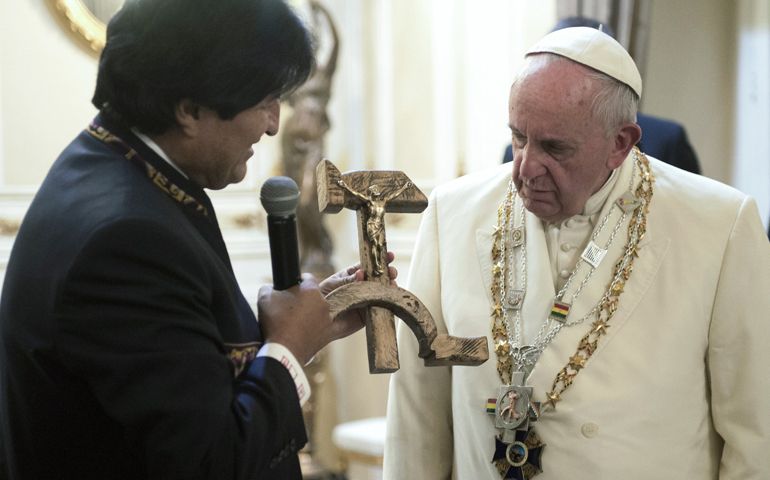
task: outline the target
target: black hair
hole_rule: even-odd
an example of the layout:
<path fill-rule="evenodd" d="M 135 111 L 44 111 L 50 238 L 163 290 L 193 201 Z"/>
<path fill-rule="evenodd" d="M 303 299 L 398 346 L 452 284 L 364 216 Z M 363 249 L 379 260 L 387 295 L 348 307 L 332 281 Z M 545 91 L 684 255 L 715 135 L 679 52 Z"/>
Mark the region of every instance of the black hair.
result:
<path fill-rule="evenodd" d="M 181 100 L 187 99 L 217 112 L 221 118 L 226 120 L 272 96 L 281 96 L 301 85 L 308 77 L 315 64 L 310 33 L 291 9 L 281 0 L 128 0 L 123 7 L 110 21 L 107 30 L 107 41 L 100 58 L 98 75 L 92 103 L 105 114 L 129 126 L 150 134 L 159 134 L 176 124 L 175 109 Z"/>

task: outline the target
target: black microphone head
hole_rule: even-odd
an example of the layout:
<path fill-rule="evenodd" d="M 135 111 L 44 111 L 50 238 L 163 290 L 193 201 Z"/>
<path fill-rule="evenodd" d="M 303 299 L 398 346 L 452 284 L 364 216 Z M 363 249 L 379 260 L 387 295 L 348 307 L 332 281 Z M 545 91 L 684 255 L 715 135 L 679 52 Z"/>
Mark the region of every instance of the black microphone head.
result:
<path fill-rule="evenodd" d="M 283 176 L 276 176 L 268 179 L 263 185 L 260 192 L 260 199 L 264 209 L 270 215 L 281 217 L 286 217 L 295 214 L 296 208 L 298 204 L 300 193 L 297 185 L 291 178 Z"/>

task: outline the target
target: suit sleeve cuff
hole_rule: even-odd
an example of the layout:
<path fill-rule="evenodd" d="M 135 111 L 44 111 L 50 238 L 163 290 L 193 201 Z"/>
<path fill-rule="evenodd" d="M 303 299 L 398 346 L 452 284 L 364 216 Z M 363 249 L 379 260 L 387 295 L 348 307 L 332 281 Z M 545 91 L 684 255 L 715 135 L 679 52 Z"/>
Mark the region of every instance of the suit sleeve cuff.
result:
<path fill-rule="evenodd" d="M 301 366 L 289 349 L 278 343 L 271 342 L 263 345 L 257 353 L 257 357 L 268 357 L 276 359 L 285 367 L 295 383 L 296 389 L 301 407 L 306 403 L 310 396 L 311 392 L 310 385 L 306 376 Z"/>

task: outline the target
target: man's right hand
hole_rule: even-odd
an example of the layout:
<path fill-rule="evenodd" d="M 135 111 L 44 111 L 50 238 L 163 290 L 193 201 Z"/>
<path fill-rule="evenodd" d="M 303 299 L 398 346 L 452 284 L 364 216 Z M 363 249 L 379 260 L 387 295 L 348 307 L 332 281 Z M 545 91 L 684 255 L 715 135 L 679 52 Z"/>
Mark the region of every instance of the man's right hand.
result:
<path fill-rule="evenodd" d="M 344 315 L 333 321 L 330 317 L 329 306 L 323 296 L 315 279 L 310 274 L 304 274 L 300 285 L 281 291 L 275 290 L 269 285 L 260 288 L 258 302 L 259 319 L 265 341 L 278 343 L 289 349 L 303 366 L 321 349 L 331 341 L 350 335 L 365 325 L 359 315 Z M 356 272 L 338 279 L 340 284 L 348 283 L 356 280 Z"/>
<path fill-rule="evenodd" d="M 324 297 L 336 289 L 346 284 L 364 280 L 364 274 L 359 265 L 354 265 L 334 274 L 318 284 L 311 274 L 304 274 L 300 285 L 281 291 L 274 290 L 270 285 L 263 286 L 259 291 L 258 304 L 259 319 L 265 341 L 278 343 L 289 349 L 299 362 L 305 365 L 321 349 L 332 341 L 348 336 L 365 326 L 365 316 L 362 310 L 351 310 L 333 320 L 330 317 L 329 306 Z M 393 252 L 387 252 L 388 274 L 392 285 L 396 285 L 397 269 L 389 264 L 394 260 Z"/>

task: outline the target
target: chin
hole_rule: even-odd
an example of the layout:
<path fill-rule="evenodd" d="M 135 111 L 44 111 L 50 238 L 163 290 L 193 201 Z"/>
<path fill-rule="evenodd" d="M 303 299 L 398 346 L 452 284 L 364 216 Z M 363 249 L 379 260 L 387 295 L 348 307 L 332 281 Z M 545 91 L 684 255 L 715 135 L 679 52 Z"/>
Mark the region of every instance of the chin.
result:
<path fill-rule="evenodd" d="M 239 164 L 229 172 L 226 185 L 235 184 L 239 183 L 245 179 L 247 173 L 247 169 L 246 162 L 242 162 L 244 163 Z"/>
<path fill-rule="evenodd" d="M 524 198 L 524 205 L 526 209 L 531 213 L 535 215 L 539 218 L 544 219 L 553 216 L 556 212 L 552 205 L 538 200 L 534 200 L 530 198 Z"/>
<path fill-rule="evenodd" d="M 211 190 L 220 190 L 230 185 L 240 183 L 245 177 L 245 172 L 241 173 L 236 173 L 227 177 L 223 177 L 219 179 L 219 180 L 208 185 L 205 187 Z"/>
<path fill-rule="evenodd" d="M 246 174 L 246 170 L 245 169 L 241 172 L 237 173 L 231 177 L 229 183 L 228 181 L 228 185 L 232 184 L 236 184 L 242 182 L 245 178 Z"/>

